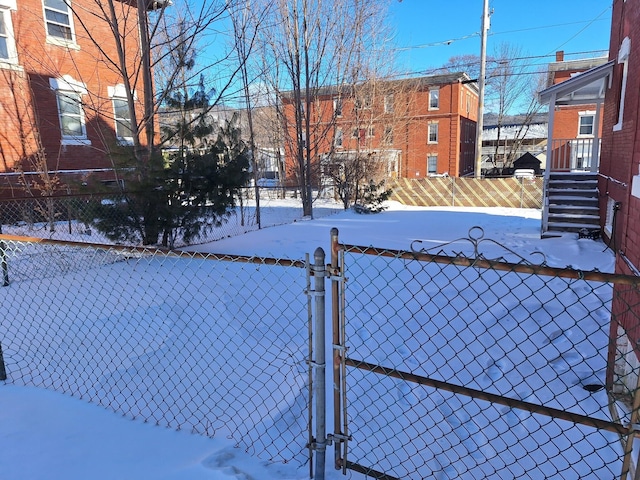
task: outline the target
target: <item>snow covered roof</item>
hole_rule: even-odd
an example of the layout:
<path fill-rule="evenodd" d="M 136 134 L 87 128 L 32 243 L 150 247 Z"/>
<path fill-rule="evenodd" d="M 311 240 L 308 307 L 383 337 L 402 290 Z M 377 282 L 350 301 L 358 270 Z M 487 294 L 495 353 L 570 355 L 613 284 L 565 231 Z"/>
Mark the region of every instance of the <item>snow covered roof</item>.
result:
<path fill-rule="evenodd" d="M 527 126 L 513 125 L 483 129 L 483 141 L 495 141 L 498 137 L 498 131 L 500 131 L 500 140 L 509 140 L 525 138 L 526 139 L 546 139 L 548 136 L 548 123 L 540 123 Z"/>

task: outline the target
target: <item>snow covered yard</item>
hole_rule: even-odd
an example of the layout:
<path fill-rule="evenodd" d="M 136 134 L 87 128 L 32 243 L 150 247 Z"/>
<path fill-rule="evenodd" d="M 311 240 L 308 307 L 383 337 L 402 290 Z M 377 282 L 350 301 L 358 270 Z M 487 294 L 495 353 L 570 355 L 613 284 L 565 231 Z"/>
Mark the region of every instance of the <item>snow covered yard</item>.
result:
<path fill-rule="evenodd" d="M 171 383 L 173 378 L 188 378 L 191 385 L 212 373 L 205 368 L 192 379 L 189 375 L 192 365 L 181 363 L 181 352 L 193 338 L 201 339 L 197 351 L 209 366 L 217 359 L 206 354 L 217 348 L 216 339 L 228 345 L 242 338 L 264 355 L 273 357 L 274 371 L 266 370 L 263 384 L 287 385 L 270 411 L 262 411 L 207 389 L 207 398 L 194 399 L 188 411 L 200 405 L 231 418 L 236 413 L 243 416 L 236 425 L 247 433 L 255 424 L 264 436 L 277 425 L 287 438 L 283 445 L 302 450 L 306 439 L 293 435 L 304 430 L 304 358 L 299 357 L 295 344 L 279 344 L 277 352 L 269 349 L 281 331 L 264 330 L 264 324 L 245 323 L 257 310 L 259 318 L 278 319 L 287 339 L 304 342 L 291 318 L 281 312 L 305 310 L 303 296 L 281 296 L 294 281 L 303 289 L 303 272 L 282 274 L 270 280 L 271 302 L 268 306 L 257 303 L 251 292 L 264 287 L 262 283 L 252 283 L 246 269 L 231 269 L 215 281 L 226 284 L 224 292 L 212 290 L 210 280 L 167 294 L 162 285 L 189 270 L 196 263 L 155 260 L 134 262 L 138 283 L 122 293 L 122 299 L 139 296 L 134 313 L 123 307 L 109 317 L 88 318 L 94 303 L 59 311 L 60 319 L 73 316 L 65 335 L 55 336 L 50 306 L 58 301 L 54 296 L 45 302 L 33 301 L 24 315 L 52 322 L 44 336 L 54 347 L 71 346 L 70 352 L 82 351 L 81 339 L 91 335 L 97 345 L 114 340 L 110 335 L 103 338 L 92 327 L 101 321 L 126 334 L 131 318 L 148 323 L 143 338 L 133 332 L 119 350 L 119 358 L 106 361 L 109 375 L 92 374 L 104 367 L 94 353 L 70 359 L 88 366 L 84 375 L 90 386 L 83 393 L 86 399 L 102 398 L 115 388 L 119 393 L 107 407 L 117 410 L 129 395 L 143 397 L 155 388 L 169 398 L 167 406 L 179 425 L 185 405 L 170 396 L 170 390 L 188 387 L 181 382 Z M 0 391 L 0 410 L 2 417 L 0 468 L 3 478 L 115 478 L 306 479 L 309 467 L 296 462 L 269 466 L 250 457 L 222 435 L 211 439 L 128 421 L 94 406 L 49 391 L 5 384 Z M 341 242 L 405 250 L 418 238 L 426 249 L 467 236 L 471 227 L 481 226 L 486 236 L 526 257 L 540 251 L 549 265 L 587 270 L 613 271 L 613 256 L 601 241 L 577 239 L 575 235 L 541 240 L 538 210 L 414 208 L 394 204 L 381 215 L 358 215 L 351 212 L 266 229 L 196 247 L 197 251 L 297 259 L 321 246 L 329 252 L 329 228 L 338 227 Z M 518 438 L 524 434 L 518 415 L 510 411 L 499 412 L 496 424 L 479 426 L 468 419 L 478 414 L 475 406 L 461 408 L 455 399 L 445 403 L 445 394 L 425 398 L 423 390 L 394 382 L 388 390 L 397 392 L 397 410 L 411 409 L 419 418 L 429 416 L 434 425 L 447 425 L 462 447 L 441 445 L 442 451 L 429 465 L 439 478 L 455 478 L 462 473 L 450 465 L 452 456 L 462 463 L 463 448 L 477 453 L 474 462 L 491 462 L 502 452 L 485 439 L 490 428 Z M 457 361 L 471 365 L 476 377 L 466 379 L 482 388 L 508 389 L 506 379 L 541 367 L 540 382 L 545 382 L 560 370 L 570 376 L 579 359 L 563 348 L 585 333 L 561 326 L 537 330 L 539 339 L 550 351 L 558 347 L 567 355 L 533 354 L 516 369 L 502 359 L 467 351 Z M 85 298 L 109 299 L 112 292 L 105 292 L 126 275 L 125 263 L 99 266 L 88 274 L 77 272 L 56 275 L 55 282 Z M 395 366 L 420 363 L 422 369 L 430 369 L 417 345 L 406 350 L 392 340 L 369 353 L 374 358 L 381 355 Z M 367 349 L 381 310 L 370 304 L 360 308 L 350 336 Z M 228 353 L 233 368 L 221 372 L 243 376 L 256 359 L 240 348 Z M 31 280 L 23 297 L 37 299 L 41 280 Z M 535 318 L 514 329 L 516 341 L 522 342 Z M 547 395 L 544 390 L 522 388 L 515 393 L 524 398 Z M 144 385 L 148 370 L 159 370 L 158 385 Z M 0 290 L 3 305 L 12 304 L 11 287 Z M 38 380 L 53 374 L 46 368 L 27 372 Z M 14 350 L 3 342 L 10 376 Z M 517 312 L 487 312 L 494 320 L 511 315 L 517 321 Z M 486 329 L 487 318 L 479 318 L 479 323 L 468 327 L 473 330 Z M 399 277 L 378 279 L 384 283 L 411 282 Z M 435 366 L 444 375 L 453 358 Z M 59 354 L 55 361 L 62 367 L 71 360 Z M 243 391 L 228 387 L 232 397 L 242 398 Z M 154 409 L 137 413 L 153 420 Z M 549 297 L 534 298 L 530 302 L 549 303 Z M 143 449 L 152 436 L 155 449 Z M 343 478 L 329 468 L 328 478 Z M 411 291 L 407 289 L 405 303 L 411 304 Z M 430 340 L 436 344 L 444 340 L 436 335 Z M 22 321 L 23 330 L 29 330 L 30 322 Z M 284 365 L 289 373 L 278 378 Z M 30 350 L 30 359 L 40 358 Z"/>

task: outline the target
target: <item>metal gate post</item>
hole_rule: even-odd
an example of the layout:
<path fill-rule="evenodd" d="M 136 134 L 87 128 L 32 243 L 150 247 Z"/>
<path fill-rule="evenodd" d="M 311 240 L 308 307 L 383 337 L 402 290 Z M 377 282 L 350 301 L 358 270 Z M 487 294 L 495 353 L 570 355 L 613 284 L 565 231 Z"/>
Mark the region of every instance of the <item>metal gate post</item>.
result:
<path fill-rule="evenodd" d="M 341 452 L 342 441 L 336 435 L 342 432 L 341 415 L 342 410 L 341 399 L 341 368 L 342 360 L 339 348 L 341 344 L 340 325 L 340 303 L 339 282 L 335 280 L 331 281 L 332 315 L 332 334 L 333 356 L 333 393 L 334 415 L 334 452 L 335 468 L 340 469 L 344 468 Z M 338 229 L 334 227 L 330 230 L 331 240 L 331 274 L 334 278 L 338 271 L 339 266 L 338 251 L 339 247 L 338 242 Z"/>
<path fill-rule="evenodd" d="M 316 369 L 315 377 L 316 397 L 316 434 L 315 438 L 316 464 L 314 480 L 324 480 L 325 476 L 326 450 L 327 445 L 326 426 L 326 380 L 325 376 L 326 366 L 325 341 L 325 253 L 322 248 L 318 248 L 314 253 L 313 273 L 315 281 L 314 287 L 316 320 L 315 333 L 315 360 L 314 365 Z"/>

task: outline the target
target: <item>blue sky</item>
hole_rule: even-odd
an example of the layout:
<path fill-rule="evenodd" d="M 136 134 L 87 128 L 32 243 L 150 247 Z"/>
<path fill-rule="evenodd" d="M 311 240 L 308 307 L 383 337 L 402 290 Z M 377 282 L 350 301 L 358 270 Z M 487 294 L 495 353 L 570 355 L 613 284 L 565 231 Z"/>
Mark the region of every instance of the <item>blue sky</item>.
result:
<path fill-rule="evenodd" d="M 513 0 L 489 0 L 489 9 L 493 9 L 487 47 L 488 54 L 500 43 L 506 42 L 520 48 L 524 56 L 543 57 L 530 59 L 532 64 L 546 65 L 550 61 L 554 61 L 556 50 L 565 50 L 567 59 L 581 58 L 606 54 L 601 52 L 578 55 L 568 55 L 575 53 L 608 50 L 612 0 L 539 0 L 532 2 Z M 483 0 L 449 0 L 445 1 L 429 0 L 392 0 L 390 20 L 396 32 L 395 41 L 400 48 L 398 54 L 401 70 L 413 73 L 423 73 L 442 65 L 452 56 L 470 53 L 480 54 L 480 29 Z"/>

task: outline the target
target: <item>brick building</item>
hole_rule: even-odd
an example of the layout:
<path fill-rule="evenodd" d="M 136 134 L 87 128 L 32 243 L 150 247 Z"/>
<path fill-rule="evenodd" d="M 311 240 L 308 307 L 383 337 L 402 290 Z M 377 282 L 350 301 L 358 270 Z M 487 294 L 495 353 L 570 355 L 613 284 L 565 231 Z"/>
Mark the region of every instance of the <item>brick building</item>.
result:
<path fill-rule="evenodd" d="M 356 86 L 322 88 L 315 94 L 309 114 L 313 131 L 309 132 L 312 163 L 317 166 L 315 175 L 319 175 L 319 165 L 325 158 L 346 158 L 350 155 L 367 153 L 376 157 L 387 177 L 419 178 L 434 175 L 464 176 L 474 174 L 475 137 L 478 102 L 478 88 L 464 72 L 400 80 L 384 81 Z M 295 103 L 293 92 L 286 92 L 282 97 L 288 130 L 284 138 L 294 138 L 293 124 Z M 295 143 L 285 147 L 287 179 L 295 178 Z"/>
<path fill-rule="evenodd" d="M 109 22 L 101 18 L 95 2 L 91 0 L 0 0 L 0 197 L 40 196 L 44 190 L 53 193 L 75 188 L 93 175 L 104 181 L 113 180 L 112 161 L 120 155 L 128 155 L 130 150 L 121 148 L 132 143 L 131 118 L 125 96 L 124 82 L 117 65 L 118 53 Z M 128 2 L 117 3 L 117 13 L 127 48 L 125 54 L 131 75 L 137 72 L 134 62 L 140 58 L 137 10 Z M 136 99 L 142 105 L 142 86 L 134 84 Z"/>
<path fill-rule="evenodd" d="M 640 2 L 636 0 L 614 0 L 613 5 L 609 60 L 614 63 L 611 86 L 606 95 L 598 187 L 600 194 L 600 209 L 603 231 L 607 241 L 616 254 L 616 273 L 640 276 L 640 114 L 638 104 L 640 100 L 640 78 L 634 74 L 640 67 Z M 617 352 L 611 349 L 610 354 L 616 364 L 616 371 L 632 390 L 636 388 L 640 361 L 640 296 L 639 291 L 618 286 L 613 301 L 613 312 L 617 322 L 612 322 L 612 338 L 617 338 Z"/>

